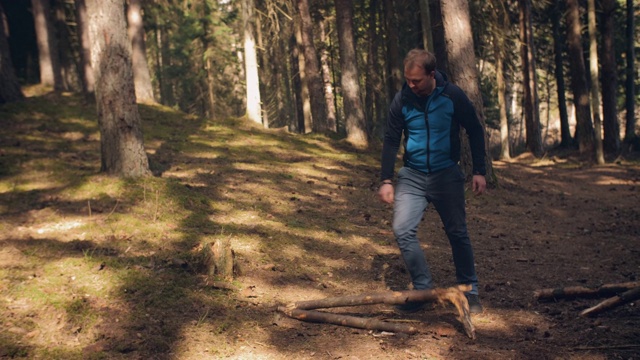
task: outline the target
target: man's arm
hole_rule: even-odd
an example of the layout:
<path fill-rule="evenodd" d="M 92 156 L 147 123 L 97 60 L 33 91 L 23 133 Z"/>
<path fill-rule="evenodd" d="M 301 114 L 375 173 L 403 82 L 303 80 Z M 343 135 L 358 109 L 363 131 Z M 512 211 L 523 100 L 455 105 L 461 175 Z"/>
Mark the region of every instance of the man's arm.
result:
<path fill-rule="evenodd" d="M 404 127 L 404 118 L 402 114 L 401 91 L 395 97 L 390 107 L 384 139 L 381 161 L 381 174 L 380 178 L 381 182 L 378 192 L 379 198 L 384 202 L 389 204 L 393 203 L 394 190 L 392 178 L 394 174 L 395 162 L 400 145 L 402 134 Z"/>

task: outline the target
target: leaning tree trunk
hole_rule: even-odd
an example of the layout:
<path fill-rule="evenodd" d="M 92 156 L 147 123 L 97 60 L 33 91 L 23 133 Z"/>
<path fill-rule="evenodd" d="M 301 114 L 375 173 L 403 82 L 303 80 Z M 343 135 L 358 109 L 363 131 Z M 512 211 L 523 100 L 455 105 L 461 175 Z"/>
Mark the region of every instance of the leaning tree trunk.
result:
<path fill-rule="evenodd" d="M 61 74 L 59 62 L 58 46 L 53 25 L 49 0 L 32 0 L 32 8 L 36 33 L 40 68 L 40 80 L 43 85 L 52 86 L 56 90 L 62 90 Z"/>
<path fill-rule="evenodd" d="M 526 128 L 526 144 L 527 148 L 534 156 L 538 157 L 542 156 L 543 150 L 541 135 L 539 113 L 539 104 L 537 92 L 537 83 L 534 42 L 532 33 L 531 10 L 530 0 L 518 0 L 519 9 L 520 39 L 523 81 L 524 113 Z"/>
<path fill-rule="evenodd" d="M 616 5 L 616 0 L 602 0 L 602 97 L 603 115 L 604 133 L 603 146 L 605 151 L 613 153 L 617 153 L 620 149 L 620 129 L 618 120 L 617 103 L 617 78 L 616 55 L 614 43 L 615 37 L 615 27 L 614 16 Z"/>
<path fill-rule="evenodd" d="M 625 92 L 626 96 L 625 100 L 626 118 L 625 135 L 624 140 L 628 143 L 635 141 L 637 138 L 635 131 L 636 124 L 635 109 L 635 48 L 634 23 L 634 0 L 627 0 L 626 7 L 627 7 L 626 30 L 626 75 Z"/>
<path fill-rule="evenodd" d="M 356 57 L 355 41 L 353 31 L 353 4 L 351 0 L 335 0 L 337 19 L 336 17 L 337 24 L 340 54 L 341 74 L 341 81 L 344 106 L 347 140 L 353 145 L 360 148 L 366 148 L 368 144 L 367 128 L 360 94 L 359 78 Z"/>
<path fill-rule="evenodd" d="M 480 122 L 485 129 L 482 97 L 480 92 L 470 19 L 468 0 L 441 0 L 441 6 L 448 59 L 448 66 L 452 81 L 460 87 L 468 96 L 476 110 Z M 467 135 L 465 131 L 461 131 L 461 166 L 467 175 L 471 175 L 472 164 Z M 487 136 L 485 131 L 485 144 L 486 178 L 490 183 L 494 180 L 491 157 L 489 152 Z"/>
<path fill-rule="evenodd" d="M 10 102 L 17 101 L 23 98 L 23 96 L 12 62 L 10 54 L 10 50 L 7 38 L 9 34 L 5 34 L 5 14 L 2 6 L 0 3 L 0 104 Z"/>
<path fill-rule="evenodd" d="M 127 12 L 128 26 L 128 31 L 132 46 L 132 59 L 135 90 L 137 101 L 145 103 L 155 103 L 149 68 L 147 61 L 146 52 L 145 32 L 144 30 L 140 0 L 128 0 L 129 4 Z"/>
<path fill-rule="evenodd" d="M 594 147 L 594 131 L 591 116 L 589 90 L 586 78 L 586 70 L 583 57 L 583 50 L 581 34 L 582 25 L 580 21 L 580 12 L 578 0 L 566 0 L 567 8 L 566 16 L 571 75 L 571 86 L 574 99 L 573 98 L 576 114 L 576 139 L 581 153 L 593 153 Z"/>
<path fill-rule="evenodd" d="M 89 26 L 93 46 L 91 50 L 96 82 L 95 91 L 101 139 L 101 172 L 128 177 L 142 176 L 150 174 L 147 156 L 144 149 L 140 117 L 136 103 L 131 58 L 131 44 L 127 36 L 124 12 L 124 0 L 87 0 L 87 9 L 90 16 Z"/>
<path fill-rule="evenodd" d="M 329 125 L 327 121 L 327 111 L 324 97 L 323 82 L 320 74 L 321 70 L 318 61 L 317 51 L 314 44 L 313 29 L 313 22 L 310 13 L 308 0 L 296 0 L 301 22 L 301 37 L 304 55 L 305 65 L 304 69 L 308 84 L 310 94 L 313 129 L 315 132 L 326 133 L 329 129 Z"/>
<path fill-rule="evenodd" d="M 561 11 L 560 2 L 556 1 L 554 8 L 552 11 L 552 25 L 554 52 L 554 59 L 555 69 L 554 73 L 556 82 L 558 107 L 560 119 L 561 133 L 561 147 L 567 147 L 571 146 L 573 140 L 571 135 L 566 102 L 566 91 L 564 77 L 563 45 L 562 36 L 560 30 Z"/>

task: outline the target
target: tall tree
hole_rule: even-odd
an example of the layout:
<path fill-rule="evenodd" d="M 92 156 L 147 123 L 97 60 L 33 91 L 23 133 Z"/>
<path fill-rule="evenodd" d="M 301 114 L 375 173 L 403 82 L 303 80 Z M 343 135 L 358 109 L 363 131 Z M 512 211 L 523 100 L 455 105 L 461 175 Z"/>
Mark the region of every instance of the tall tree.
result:
<path fill-rule="evenodd" d="M 614 0 L 602 0 L 602 25 L 601 29 L 602 37 L 602 97 L 603 117 L 604 133 L 603 146 L 605 151 L 613 153 L 617 153 L 620 149 L 620 131 L 617 108 L 617 81 L 616 50 L 614 45 L 615 31 L 615 25 L 614 16 L 617 2 Z"/>
<path fill-rule="evenodd" d="M 592 153 L 594 149 L 594 131 L 591 116 L 589 90 L 586 78 L 586 70 L 583 57 L 583 50 L 581 33 L 582 27 L 580 19 L 580 10 L 578 0 L 566 0 L 567 10 L 566 14 L 567 30 L 567 36 L 570 58 L 571 80 L 571 85 L 576 116 L 576 139 L 581 153 Z"/>
<path fill-rule="evenodd" d="M 591 106 L 595 131 L 596 163 L 601 164 L 605 163 L 603 151 L 602 134 L 602 127 L 600 113 L 600 92 L 599 79 L 597 42 L 596 17 L 595 0 L 588 0 L 588 22 L 589 44 L 589 57 L 591 84 Z"/>
<path fill-rule="evenodd" d="M 357 147 L 364 147 L 368 146 L 367 128 L 360 93 L 359 80 L 352 19 L 353 19 L 353 4 L 351 0 L 335 0 L 340 55 L 341 73 L 341 82 L 344 106 L 347 141 Z"/>
<path fill-rule="evenodd" d="M 383 136 L 385 118 L 383 109 L 386 109 L 387 97 L 385 93 L 385 88 L 381 74 L 381 68 L 378 54 L 381 36 L 378 36 L 378 13 L 378 0 L 370 0 L 369 5 L 367 31 L 367 59 L 365 77 L 365 111 L 367 122 L 369 126 L 368 133 L 373 134 L 379 138 Z"/>
<path fill-rule="evenodd" d="M 32 10 L 34 18 L 35 27 L 37 38 L 40 72 L 40 80 L 43 85 L 52 86 L 56 90 L 62 90 L 62 83 L 59 58 L 58 46 L 54 30 L 49 0 L 32 0 Z"/>
<path fill-rule="evenodd" d="M 153 94 L 153 90 L 146 54 L 146 45 L 145 34 L 142 15 L 142 9 L 140 0 L 128 0 L 127 16 L 128 22 L 128 32 L 132 45 L 132 59 L 134 79 L 135 90 L 137 101 L 147 103 L 155 103 L 155 99 Z"/>
<path fill-rule="evenodd" d="M 634 34 L 635 30 L 634 9 L 634 0 L 627 0 L 626 5 L 626 75 L 625 92 L 626 96 L 625 101 L 626 118 L 625 135 L 624 140 L 628 143 L 637 141 L 638 136 L 635 132 L 636 123 L 635 110 L 635 45 L 635 38 Z"/>
<path fill-rule="evenodd" d="M 496 84 L 498 101 L 500 124 L 500 159 L 505 160 L 511 158 L 510 151 L 509 130 L 507 110 L 506 96 L 505 66 L 504 62 L 507 52 L 506 42 L 509 34 L 509 30 L 511 26 L 507 10 L 501 0 L 489 2 L 492 8 L 491 15 L 491 23 L 496 27 L 491 30 L 493 40 L 493 44 L 496 72 Z"/>
<path fill-rule="evenodd" d="M 82 89 L 78 63 L 72 45 L 72 41 L 67 19 L 67 3 L 62 1 L 55 1 L 53 4 L 54 13 L 53 11 L 54 26 L 58 47 L 61 85 L 61 89 L 65 91 L 81 91 Z"/>
<path fill-rule="evenodd" d="M 560 0 L 555 0 L 551 10 L 551 14 L 554 54 L 554 74 L 556 82 L 557 100 L 560 119 L 561 133 L 561 147 L 570 147 L 573 139 L 571 134 L 566 103 L 566 90 L 564 78 L 564 63 L 563 59 L 564 49 L 564 44 L 562 32 L 560 31 L 562 10 Z"/>
<path fill-rule="evenodd" d="M 260 96 L 260 92 L 257 55 L 256 51 L 255 34 L 253 19 L 255 6 L 254 0 L 242 0 L 242 13 L 244 44 L 244 48 L 245 52 L 244 57 L 245 62 L 247 115 L 250 120 L 257 123 L 262 124 L 262 112 Z"/>
<path fill-rule="evenodd" d="M 330 56 L 329 47 L 331 46 L 330 41 L 330 37 L 327 36 L 326 28 L 329 22 L 325 16 L 319 21 L 321 46 L 320 51 L 320 61 L 322 68 L 322 75 L 324 87 L 325 100 L 327 112 L 327 122 L 328 130 L 335 132 L 337 131 L 337 124 L 335 100 L 331 69 L 330 66 Z"/>
<path fill-rule="evenodd" d="M 0 104 L 19 100 L 23 98 L 23 96 L 11 59 L 9 45 L 7 40 L 8 36 L 8 27 L 4 10 L 0 3 Z"/>
<path fill-rule="evenodd" d="M 295 45 L 292 54 L 296 55 L 297 61 L 291 60 L 294 67 L 293 71 L 294 77 L 294 84 L 297 91 L 295 92 L 297 101 L 298 113 L 298 130 L 302 133 L 308 133 L 312 131 L 313 121 L 311 106 L 311 101 L 309 79 L 307 75 L 303 41 L 302 34 L 302 27 L 299 13 L 293 20 Z"/>
<path fill-rule="evenodd" d="M 423 48 L 433 53 L 434 51 L 434 45 L 431 27 L 431 20 L 429 0 L 418 0 L 420 9 L 420 15 L 422 30 Z"/>
<path fill-rule="evenodd" d="M 387 80 L 388 92 L 388 96 L 392 98 L 401 88 L 404 80 L 402 66 L 402 62 L 399 45 L 400 39 L 395 18 L 395 6 L 391 0 L 383 0 L 384 14 L 384 20 L 386 36 L 387 54 L 387 70 L 388 76 Z"/>
<path fill-rule="evenodd" d="M 540 127 L 539 104 L 537 89 L 538 82 L 536 73 L 535 50 L 531 17 L 531 5 L 530 0 L 518 0 L 519 10 L 520 36 L 520 41 L 523 81 L 523 91 L 524 113 L 526 128 L 526 145 L 528 150 L 537 157 L 541 156 L 543 152 Z"/>
<path fill-rule="evenodd" d="M 85 94 L 93 94 L 95 84 L 93 68 L 91 62 L 91 42 L 89 36 L 88 16 L 86 6 L 85 0 L 75 0 L 76 17 L 78 38 L 80 51 L 80 70 L 82 81 L 83 90 Z"/>
<path fill-rule="evenodd" d="M 316 48 L 314 43 L 313 28 L 313 22 L 310 13 L 309 4 L 309 0 L 296 0 L 301 22 L 301 37 L 304 55 L 305 65 L 304 69 L 309 88 L 313 127 L 314 132 L 326 133 L 329 129 L 329 125 L 327 121 L 327 111 L 324 96 L 323 83 Z"/>
<path fill-rule="evenodd" d="M 90 16 L 90 32 L 93 46 L 91 50 L 96 82 L 95 92 L 101 139 L 101 171 L 111 174 L 128 177 L 142 176 L 150 174 L 147 156 L 144 149 L 140 117 L 136 103 L 131 58 L 131 43 L 128 38 L 124 13 L 124 0 L 87 0 L 87 9 Z"/>
<path fill-rule="evenodd" d="M 486 128 L 484 117 L 483 104 L 479 86 L 478 71 L 476 67 L 476 60 L 471 25 L 468 0 L 441 0 L 441 10 L 448 57 L 448 65 L 452 81 L 458 85 L 467 95 L 474 106 L 481 124 Z M 460 134 L 462 143 L 461 160 L 461 165 L 467 175 L 471 175 L 472 164 L 467 136 L 462 130 Z M 488 148 L 489 141 L 485 141 L 486 163 L 486 177 L 489 182 L 494 179 L 491 158 Z"/>

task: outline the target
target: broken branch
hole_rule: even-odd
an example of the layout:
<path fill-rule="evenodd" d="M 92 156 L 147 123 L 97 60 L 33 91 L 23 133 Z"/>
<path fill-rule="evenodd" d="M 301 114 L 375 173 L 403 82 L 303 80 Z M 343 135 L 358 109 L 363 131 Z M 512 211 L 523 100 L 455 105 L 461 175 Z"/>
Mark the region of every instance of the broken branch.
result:
<path fill-rule="evenodd" d="M 626 282 L 628 283 L 606 284 L 599 287 L 588 287 L 578 286 L 549 289 L 542 289 L 534 292 L 534 297 L 538 300 L 545 300 L 565 298 L 586 297 L 598 297 L 615 295 L 640 286 L 640 282 Z"/>
<path fill-rule="evenodd" d="M 587 309 L 581 312 L 579 316 L 589 316 L 597 314 L 616 307 L 620 306 L 638 299 L 640 299 L 640 286 L 616 296 L 608 299 L 600 303 L 593 307 Z"/>

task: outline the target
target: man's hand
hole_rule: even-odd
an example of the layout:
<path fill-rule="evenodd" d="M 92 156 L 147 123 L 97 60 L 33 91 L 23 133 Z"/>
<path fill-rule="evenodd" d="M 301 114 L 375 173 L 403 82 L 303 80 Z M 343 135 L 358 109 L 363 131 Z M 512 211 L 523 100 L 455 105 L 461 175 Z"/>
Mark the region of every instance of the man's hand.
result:
<path fill-rule="evenodd" d="M 475 195 L 480 195 L 484 193 L 486 189 L 486 181 L 484 176 L 482 175 L 474 175 L 472 179 L 472 189 Z"/>
<path fill-rule="evenodd" d="M 394 200 L 394 188 L 392 184 L 390 183 L 385 183 L 380 186 L 380 187 L 378 191 L 378 194 L 381 201 L 388 204 L 392 204 Z"/>

